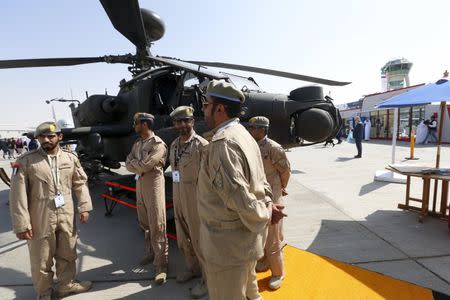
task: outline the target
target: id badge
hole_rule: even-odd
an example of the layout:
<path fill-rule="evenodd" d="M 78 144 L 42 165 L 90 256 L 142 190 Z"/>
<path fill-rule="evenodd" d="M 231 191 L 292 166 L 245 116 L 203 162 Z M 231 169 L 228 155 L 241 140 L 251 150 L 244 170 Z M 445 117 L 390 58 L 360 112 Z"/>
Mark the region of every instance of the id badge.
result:
<path fill-rule="evenodd" d="M 57 194 L 54 199 L 56 208 L 59 208 L 65 205 L 65 203 L 64 198 L 62 194 Z"/>
<path fill-rule="evenodd" d="M 174 170 L 173 172 L 172 170 L 172 176 L 173 182 L 178 183 L 180 182 L 180 172 L 178 170 Z"/>
<path fill-rule="evenodd" d="M 139 173 L 138 175 L 137 173 L 135 176 L 135 181 L 138 181 L 140 177 Z"/>

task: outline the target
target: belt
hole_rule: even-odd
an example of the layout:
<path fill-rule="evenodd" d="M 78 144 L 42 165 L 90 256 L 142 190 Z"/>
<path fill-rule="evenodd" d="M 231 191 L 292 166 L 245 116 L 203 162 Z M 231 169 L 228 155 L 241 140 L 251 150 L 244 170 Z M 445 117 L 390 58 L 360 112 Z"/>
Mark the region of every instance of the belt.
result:
<path fill-rule="evenodd" d="M 245 227 L 241 220 L 239 218 L 238 220 L 232 221 L 223 222 L 215 221 L 202 221 L 206 227 L 213 229 L 222 229 L 226 230 L 241 229 Z"/>

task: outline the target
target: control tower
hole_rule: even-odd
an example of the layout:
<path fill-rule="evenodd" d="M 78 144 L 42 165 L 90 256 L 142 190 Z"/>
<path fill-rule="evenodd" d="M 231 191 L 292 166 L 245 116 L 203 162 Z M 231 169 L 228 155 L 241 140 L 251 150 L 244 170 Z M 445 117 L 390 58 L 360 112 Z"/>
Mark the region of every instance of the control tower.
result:
<path fill-rule="evenodd" d="M 411 68 L 413 64 L 405 58 L 398 58 L 400 59 L 395 59 L 388 62 L 381 68 L 381 72 L 382 86 L 383 91 L 388 91 L 406 87 L 410 86 L 409 73 Z"/>

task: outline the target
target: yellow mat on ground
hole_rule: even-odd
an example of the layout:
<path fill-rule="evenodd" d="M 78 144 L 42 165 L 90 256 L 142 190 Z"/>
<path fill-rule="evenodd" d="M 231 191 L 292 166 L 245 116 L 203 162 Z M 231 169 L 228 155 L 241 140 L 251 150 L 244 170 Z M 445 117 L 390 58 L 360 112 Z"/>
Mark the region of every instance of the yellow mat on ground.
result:
<path fill-rule="evenodd" d="M 398 300 L 405 299 L 410 299 L 433 300 L 434 298 L 431 290 L 400 280 L 321 256 L 289 246 L 285 246 L 285 263 L 286 277 L 281 288 L 276 291 L 272 291 L 268 288 L 268 284 L 270 277 L 270 271 L 258 274 L 258 283 L 260 291 L 264 299 L 280 299 L 284 300 L 293 299 L 343 299 L 347 300 L 356 299 L 394 299 Z"/>

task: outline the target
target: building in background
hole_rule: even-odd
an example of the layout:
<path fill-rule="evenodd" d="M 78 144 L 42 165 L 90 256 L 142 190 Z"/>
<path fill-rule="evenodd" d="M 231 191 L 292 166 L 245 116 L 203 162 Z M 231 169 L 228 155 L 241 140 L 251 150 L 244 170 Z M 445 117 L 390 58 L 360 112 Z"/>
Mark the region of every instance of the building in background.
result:
<path fill-rule="evenodd" d="M 9 138 L 15 138 L 22 137 L 23 134 L 29 131 L 33 131 L 35 129 L 33 128 L 29 128 L 23 127 L 13 124 L 0 124 L 0 139 Z"/>
<path fill-rule="evenodd" d="M 393 131 L 394 117 L 395 109 L 376 108 L 380 103 L 392 97 L 409 91 L 423 85 L 421 84 L 410 86 L 409 73 L 412 63 L 403 58 L 389 61 L 382 69 L 382 92 L 374 93 L 366 95 L 358 101 L 338 105 L 343 119 L 347 129 L 353 127 L 353 121 L 355 116 L 360 116 L 363 122 L 369 117 L 371 122 L 370 139 L 391 139 Z M 429 119 L 432 115 L 436 116 L 438 121 L 440 120 L 438 104 L 431 104 L 422 106 L 406 107 L 399 108 L 397 117 L 399 121 L 397 131 L 397 139 L 402 140 L 409 141 L 412 133 L 416 131 L 417 125 L 423 120 Z M 447 109 L 444 117 L 443 142 L 450 143 L 450 105 L 447 105 Z M 448 71 L 444 71 L 444 77 L 448 77 Z"/>
<path fill-rule="evenodd" d="M 382 92 L 389 91 L 404 88 L 410 86 L 409 72 L 411 70 L 413 63 L 404 58 L 398 58 L 400 59 L 389 60 L 381 69 Z"/>

